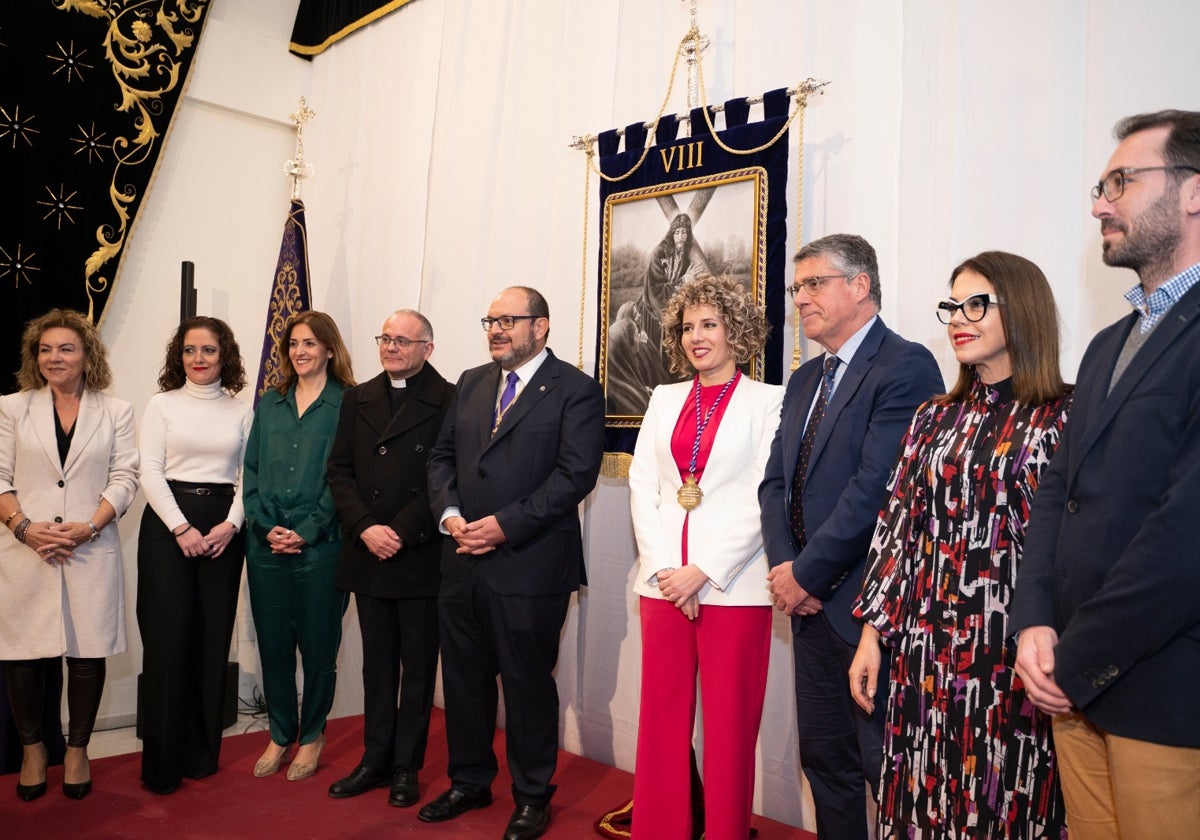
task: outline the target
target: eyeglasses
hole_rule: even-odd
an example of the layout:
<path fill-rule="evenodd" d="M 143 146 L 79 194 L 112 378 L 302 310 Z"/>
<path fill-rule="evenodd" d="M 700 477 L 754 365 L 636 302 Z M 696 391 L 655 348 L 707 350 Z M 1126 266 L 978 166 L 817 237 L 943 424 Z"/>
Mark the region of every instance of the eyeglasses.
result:
<path fill-rule="evenodd" d="M 817 294 L 825 283 L 829 280 L 837 278 L 847 278 L 849 275 L 841 274 L 833 274 L 835 275 L 813 276 L 799 281 L 788 286 L 787 291 L 794 296 L 803 288 L 811 296 Z"/>
<path fill-rule="evenodd" d="M 965 319 L 970 322 L 978 322 L 986 316 L 990 304 L 1000 305 L 1001 301 L 994 294 L 976 294 L 961 302 L 951 298 L 942 299 L 936 303 L 936 314 L 939 321 L 944 324 L 950 324 L 955 311 L 961 311 Z"/>
<path fill-rule="evenodd" d="M 1127 167 L 1115 169 L 1103 178 L 1090 192 L 1092 199 L 1098 201 L 1102 194 L 1108 202 L 1114 202 L 1122 197 L 1129 176 L 1145 172 L 1186 170 L 1200 175 L 1200 169 L 1189 166 L 1156 166 L 1154 167 Z"/>
<path fill-rule="evenodd" d="M 482 328 L 486 332 L 490 331 L 493 325 L 499 325 L 502 330 L 507 331 L 512 330 L 518 320 L 533 320 L 546 316 L 528 315 L 502 315 L 497 317 L 485 317 L 481 319 Z"/>
<path fill-rule="evenodd" d="M 395 346 L 401 349 L 406 349 L 413 344 L 428 343 L 428 340 L 420 339 L 411 339 L 400 336 L 394 337 L 387 335 L 381 335 L 373 337 L 380 347 Z"/>

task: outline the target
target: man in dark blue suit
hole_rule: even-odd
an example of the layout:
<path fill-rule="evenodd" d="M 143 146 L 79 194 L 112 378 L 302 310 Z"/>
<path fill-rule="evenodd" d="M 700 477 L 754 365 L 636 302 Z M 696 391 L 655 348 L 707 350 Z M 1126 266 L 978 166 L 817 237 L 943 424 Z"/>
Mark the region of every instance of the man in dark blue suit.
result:
<path fill-rule="evenodd" d="M 1131 117 L 1116 125 L 1118 145 L 1093 193 L 1092 215 L 1100 220 L 1104 262 L 1136 271 L 1140 282 L 1125 295 L 1136 311 L 1098 333 L 1081 361 L 1071 414 L 1063 439 L 1035 495 L 1009 627 L 1018 637 L 1017 668 L 1035 705 L 1054 716 L 1053 730 L 1071 838 L 1196 838 L 1200 829 L 1200 558 L 1196 538 L 1200 512 L 1200 112 L 1165 111 Z"/>
<path fill-rule="evenodd" d="M 553 673 L 570 596 L 586 578 L 578 507 L 595 485 L 603 458 L 605 405 L 601 385 L 546 349 L 550 317 L 545 299 L 533 288 L 512 286 L 493 299 L 484 325 L 493 362 L 465 372 L 431 455 L 429 473 L 432 511 L 449 537 L 443 550 L 439 599 L 443 679 L 451 788 L 419 811 L 420 820 L 437 823 L 491 803 L 490 785 L 498 770 L 492 746 L 498 701 L 496 678 L 499 674 L 505 697 L 508 764 L 513 776 L 514 808 L 504 840 L 533 840 L 548 828 L 558 745 L 559 699 Z"/>
<path fill-rule="evenodd" d="M 851 615 L 851 605 L 860 588 L 871 538 L 902 437 L 918 405 L 945 388 L 937 364 L 927 348 L 905 340 L 887 328 L 878 316 L 881 295 L 877 259 L 873 247 L 859 236 L 839 234 L 813 241 L 795 255 L 794 301 L 807 338 L 823 347 L 825 354 L 802 365 L 789 379 L 779 427 L 759 492 L 764 540 L 770 565 L 769 583 L 777 608 L 792 616 L 800 760 L 816 806 L 818 837 L 834 840 L 867 839 L 866 783 L 877 793 L 882 757 L 883 703 L 870 718 L 856 706 L 849 692 L 848 670 L 861 634 L 861 624 Z"/>

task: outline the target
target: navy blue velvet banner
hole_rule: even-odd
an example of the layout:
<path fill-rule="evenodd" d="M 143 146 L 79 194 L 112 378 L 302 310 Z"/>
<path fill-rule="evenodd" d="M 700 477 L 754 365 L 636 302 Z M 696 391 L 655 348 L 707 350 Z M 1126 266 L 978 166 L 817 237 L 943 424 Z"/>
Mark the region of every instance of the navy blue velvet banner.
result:
<path fill-rule="evenodd" d="M 765 149 L 749 154 L 730 153 L 710 133 L 702 109 L 690 113 L 691 137 L 677 138 L 679 122 L 674 116 L 664 117 L 657 127 L 654 146 L 645 149 L 647 130 L 641 123 L 626 127 L 623 152 L 617 129 L 599 136 L 600 168 L 604 175 L 622 180 L 601 182 L 600 294 L 596 375 L 606 391 L 607 451 L 631 453 L 650 393 L 654 386 L 679 379 L 669 372 L 661 344 L 660 313 L 674 289 L 684 281 L 710 274 L 735 277 L 764 306 L 773 329 L 765 350 L 746 372 L 752 377 L 775 384 L 782 383 L 786 272 L 788 135 L 786 131 Z M 791 99 L 782 88 L 764 96 L 762 121 L 748 122 L 749 106 L 743 98 L 725 103 L 725 128 L 717 133 L 724 146 L 740 152 L 765 145 L 785 127 Z"/>

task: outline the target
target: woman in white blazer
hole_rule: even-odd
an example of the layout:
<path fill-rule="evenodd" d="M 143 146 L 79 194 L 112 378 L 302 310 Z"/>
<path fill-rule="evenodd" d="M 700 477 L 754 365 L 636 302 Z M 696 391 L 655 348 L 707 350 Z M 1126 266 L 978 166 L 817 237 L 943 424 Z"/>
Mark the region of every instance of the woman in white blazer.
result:
<path fill-rule="evenodd" d="M 136 493 L 138 460 L 131 405 L 101 392 L 112 382 L 105 349 L 94 326 L 76 311 L 55 309 L 27 324 L 21 343 L 20 393 L 0 397 L 0 517 L 6 526 L 0 534 L 0 648 L 13 716 L 24 751 L 17 794 L 28 801 L 45 794 L 47 755 L 43 740 L 43 660 L 67 656 L 67 693 L 70 720 L 62 788 L 66 795 L 80 799 L 92 789 L 87 750 L 105 680 L 105 657 L 126 651 L 123 566 L 115 520 L 126 510 Z"/>
<path fill-rule="evenodd" d="M 663 343 L 675 373 L 696 372 L 692 380 L 656 387 L 649 400 L 630 468 L 631 509 L 639 556 L 634 590 L 640 597 L 643 663 L 632 833 L 635 840 L 686 840 L 691 837 L 690 756 L 698 673 L 704 711 L 705 836 L 717 840 L 749 837 L 754 775 L 754 753 L 767 677 L 771 614 L 757 492 L 779 419 L 784 388 L 753 381 L 739 370 L 761 351 L 769 330 L 763 311 L 734 280 L 709 278 L 681 285 L 663 311 Z"/>

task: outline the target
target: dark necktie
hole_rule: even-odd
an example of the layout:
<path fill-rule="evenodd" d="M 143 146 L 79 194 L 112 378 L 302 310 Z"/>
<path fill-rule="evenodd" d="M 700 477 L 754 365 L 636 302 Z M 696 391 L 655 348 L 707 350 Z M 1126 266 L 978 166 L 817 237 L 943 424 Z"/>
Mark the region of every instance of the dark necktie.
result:
<path fill-rule="evenodd" d="M 818 430 L 826 409 L 831 392 L 835 375 L 840 359 L 836 356 L 827 356 L 825 360 L 818 395 L 801 442 L 791 489 L 789 512 L 789 520 L 793 537 L 801 549 L 806 543 L 806 536 L 803 512 L 803 491 L 807 472 Z"/>

